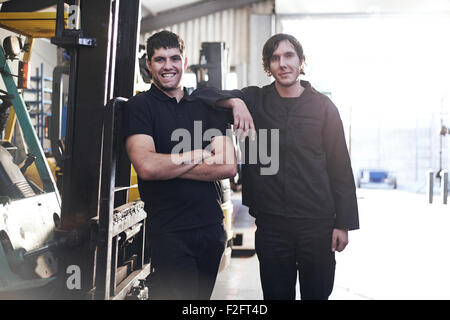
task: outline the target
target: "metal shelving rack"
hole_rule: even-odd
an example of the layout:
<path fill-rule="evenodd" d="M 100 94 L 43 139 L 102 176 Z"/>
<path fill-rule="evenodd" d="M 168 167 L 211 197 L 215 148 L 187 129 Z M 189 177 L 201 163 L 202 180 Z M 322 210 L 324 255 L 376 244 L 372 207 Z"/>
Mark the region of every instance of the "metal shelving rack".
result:
<path fill-rule="evenodd" d="M 36 68 L 36 76 L 30 78 L 31 82 L 35 84 L 33 88 L 28 89 L 24 89 L 22 94 L 26 104 L 31 107 L 29 111 L 30 118 L 35 120 L 34 126 L 39 140 L 44 151 L 49 151 L 49 148 L 44 148 L 44 140 L 46 136 L 46 132 L 45 130 L 46 124 L 45 122 L 47 117 L 51 116 L 51 113 L 46 111 L 46 105 L 51 106 L 51 100 L 45 100 L 45 94 L 48 93 L 51 97 L 52 91 L 52 77 L 44 77 L 44 65 L 45 64 L 41 63 L 40 68 Z M 36 98 L 33 100 L 25 100 L 25 93 L 34 94 Z M 46 83 L 50 83 L 50 88 L 46 86 Z"/>

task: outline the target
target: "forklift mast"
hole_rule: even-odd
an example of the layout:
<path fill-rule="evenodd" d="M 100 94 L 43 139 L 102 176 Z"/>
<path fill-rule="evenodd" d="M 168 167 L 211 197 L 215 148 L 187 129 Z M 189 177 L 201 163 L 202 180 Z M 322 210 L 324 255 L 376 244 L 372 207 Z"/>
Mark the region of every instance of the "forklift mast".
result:
<path fill-rule="evenodd" d="M 95 1 L 81 0 L 79 4 L 81 30 L 71 30 L 63 29 L 63 1 L 59 0 L 55 36 L 51 42 L 67 49 L 70 54 L 69 92 L 65 143 L 61 219 L 61 229 L 56 236 L 63 237 L 75 232 L 82 240 L 77 245 L 76 250 L 65 250 L 61 252 L 59 273 L 60 287 L 65 289 L 65 297 L 71 299 L 84 299 L 88 298 L 103 299 L 125 298 L 126 290 L 132 286 L 137 277 L 145 278 L 149 271 L 149 265 L 143 265 L 143 248 L 139 245 L 133 250 L 118 247 L 119 233 L 124 233 L 122 240 L 139 231 L 140 242 L 144 243 L 145 227 L 145 214 L 139 204 L 130 208 L 122 208 L 123 212 L 133 212 L 120 221 L 113 219 L 121 210 L 113 209 L 127 204 L 127 189 L 130 179 L 130 163 L 122 146 L 114 136 L 115 110 L 120 113 L 120 105 L 123 100 L 108 104 L 113 97 L 121 97 L 128 98 L 134 95 L 135 63 L 137 55 L 140 15 L 140 0 L 99 0 Z M 69 285 L 74 274 L 70 270 L 79 270 L 81 278 L 79 286 Z M 130 251 L 125 258 L 118 259 L 126 250 Z M 128 228 L 118 229 L 118 223 Z M 117 277 L 119 273 L 124 274 L 119 281 Z M 141 262 L 130 263 L 137 259 Z"/>
<path fill-rule="evenodd" d="M 141 201 L 128 202 L 131 167 L 122 141 L 120 120 L 123 103 L 136 92 L 134 90 L 140 19 L 140 0 L 70 0 L 38 1 L 50 6 L 57 4 L 56 22 L 53 26 L 55 32 L 51 39 L 52 43 L 67 50 L 70 55 L 69 86 L 65 140 L 60 157 L 63 169 L 60 212 L 52 241 L 39 248 L 27 251 L 22 248 L 7 248 L 21 259 L 15 259 L 13 264 L 8 260 L 9 265 L 19 266 L 24 257 L 37 256 L 48 251 L 54 252 L 57 259 L 57 274 L 50 298 L 65 299 L 125 299 L 132 291 L 135 297 L 145 298 L 146 289 L 143 282 L 150 272 L 150 260 L 144 252 L 146 215 Z M 79 12 L 79 22 L 74 29 L 65 29 L 64 4 L 74 5 Z M 9 5 L 3 6 L 1 11 L 22 10 L 29 1 L 12 1 Z M 0 258 L 0 269 L 12 269 Z M 4 163 L 9 163 L 8 154 L 2 151 Z M 27 219 L 26 214 L 16 212 L 23 222 Z M 58 193 L 53 182 L 50 189 Z M 1 241 L 7 234 L 1 230 Z"/>

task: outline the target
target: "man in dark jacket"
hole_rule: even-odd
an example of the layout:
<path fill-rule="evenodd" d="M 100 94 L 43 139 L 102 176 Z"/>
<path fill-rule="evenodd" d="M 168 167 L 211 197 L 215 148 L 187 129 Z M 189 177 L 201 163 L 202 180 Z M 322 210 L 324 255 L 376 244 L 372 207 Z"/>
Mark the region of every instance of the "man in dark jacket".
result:
<path fill-rule="evenodd" d="M 257 140 L 245 140 L 242 176 L 242 190 L 243 204 L 248 206 L 252 215 L 256 217 L 255 246 L 260 265 L 260 275 L 265 299 L 295 299 L 295 285 L 299 273 L 301 299 L 328 299 L 333 289 L 335 269 L 335 251 L 343 251 L 348 242 L 348 231 L 360 228 L 354 180 L 342 123 L 337 108 L 328 97 L 315 90 L 307 81 L 299 80 L 300 74 L 304 74 L 304 56 L 302 47 L 295 37 L 284 34 L 276 34 L 267 41 L 263 50 L 263 63 L 266 73 L 276 79 L 273 83 L 262 88 L 253 86 L 233 91 L 235 99 L 227 99 L 230 93 L 207 88 L 199 89 L 193 95 L 212 105 L 233 109 L 235 127 L 245 132 L 244 136 L 255 128 Z"/>

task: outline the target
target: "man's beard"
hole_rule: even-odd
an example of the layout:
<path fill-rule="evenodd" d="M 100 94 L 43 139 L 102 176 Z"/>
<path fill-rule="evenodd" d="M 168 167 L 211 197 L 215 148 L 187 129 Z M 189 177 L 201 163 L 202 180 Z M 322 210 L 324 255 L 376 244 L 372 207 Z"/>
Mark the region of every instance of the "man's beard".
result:
<path fill-rule="evenodd" d="M 286 88 L 290 87 L 296 84 L 297 83 L 299 78 L 297 77 L 295 80 L 289 83 L 283 83 L 279 81 L 278 82 L 279 85 Z"/>
<path fill-rule="evenodd" d="M 169 92 L 178 89 L 181 85 L 181 79 L 173 86 L 168 87 L 163 85 L 159 80 L 158 77 L 154 77 L 152 74 L 152 80 L 153 82 L 160 90 Z"/>

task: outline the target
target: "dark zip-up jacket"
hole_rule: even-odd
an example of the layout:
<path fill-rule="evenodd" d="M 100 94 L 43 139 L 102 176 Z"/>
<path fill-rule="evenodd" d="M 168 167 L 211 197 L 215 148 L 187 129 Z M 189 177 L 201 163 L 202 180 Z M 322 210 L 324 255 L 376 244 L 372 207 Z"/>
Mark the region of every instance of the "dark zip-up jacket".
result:
<path fill-rule="evenodd" d="M 241 90 L 221 91 L 207 87 L 195 90 L 192 95 L 211 105 L 232 95 L 244 100 L 253 118 L 257 133 L 258 152 L 258 161 L 255 161 L 255 152 L 250 152 L 252 142 L 246 139 L 242 171 L 242 190 L 243 204 L 249 206 L 251 215 L 280 215 L 288 218 L 301 219 L 333 219 L 335 228 L 352 230 L 359 228 L 359 221 L 354 179 L 344 134 L 343 126 L 337 108 L 328 97 L 318 92 L 306 81 L 300 81 L 305 90 L 298 98 L 284 98 L 279 96 L 274 83 L 263 87 L 250 86 Z M 267 143 L 260 144 L 266 136 Z M 279 156 L 278 171 L 277 168 L 277 152 Z M 275 139 L 278 133 L 280 139 Z M 266 145 L 268 150 L 264 150 Z"/>

